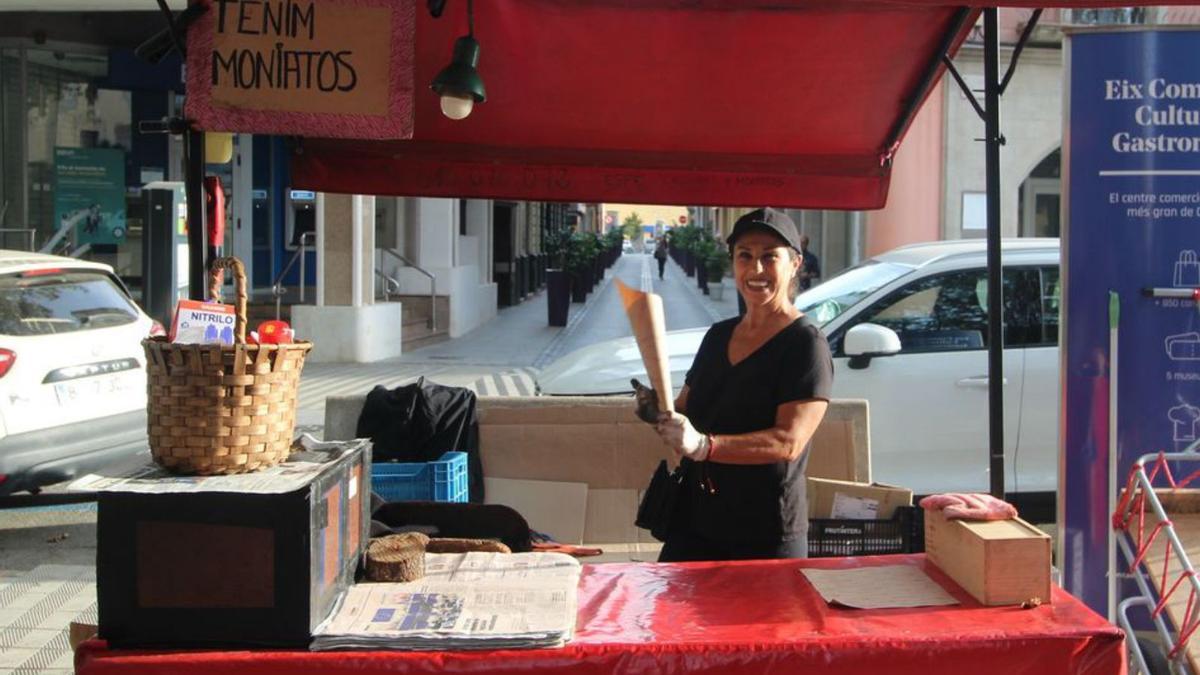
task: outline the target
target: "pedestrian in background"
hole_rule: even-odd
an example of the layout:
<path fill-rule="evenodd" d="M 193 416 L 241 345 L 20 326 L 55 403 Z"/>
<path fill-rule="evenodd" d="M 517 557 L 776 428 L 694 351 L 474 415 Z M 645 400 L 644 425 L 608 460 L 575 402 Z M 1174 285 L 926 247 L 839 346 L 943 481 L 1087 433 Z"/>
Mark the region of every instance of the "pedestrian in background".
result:
<path fill-rule="evenodd" d="M 658 266 L 658 271 L 660 280 L 664 279 L 664 274 L 667 257 L 667 241 L 665 237 L 659 237 L 656 244 L 655 250 L 653 255 L 657 262 Z"/>
<path fill-rule="evenodd" d="M 818 280 L 821 276 L 821 272 L 820 263 L 818 257 L 809 250 L 809 238 L 807 234 L 803 234 L 800 238 L 802 261 L 802 266 L 800 272 L 800 290 L 808 290 L 813 284 L 814 280 Z"/>

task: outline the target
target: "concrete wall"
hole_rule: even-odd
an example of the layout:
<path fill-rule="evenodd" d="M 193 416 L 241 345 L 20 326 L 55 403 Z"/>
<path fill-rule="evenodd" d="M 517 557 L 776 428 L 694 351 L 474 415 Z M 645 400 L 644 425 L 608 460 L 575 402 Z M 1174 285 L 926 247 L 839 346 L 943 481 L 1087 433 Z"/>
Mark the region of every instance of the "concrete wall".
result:
<path fill-rule="evenodd" d="M 313 342 L 314 346 L 306 360 L 313 362 L 350 362 L 367 363 L 401 355 L 402 316 L 400 303 L 380 303 L 361 307 L 297 305 L 292 307 L 292 323 L 298 335 Z"/>
<path fill-rule="evenodd" d="M 1007 141 L 1001 150 L 1001 232 L 1004 237 L 1017 236 L 1019 188 L 1032 169 L 1048 154 L 1062 144 L 1062 52 L 1057 49 L 1029 47 L 1022 54 L 1020 63 L 1001 103 L 1001 130 Z M 942 236 L 948 239 L 986 236 L 983 229 L 962 231 L 963 193 L 986 193 L 984 147 L 976 139 L 983 137 L 984 124 L 959 89 L 947 83 L 943 86 L 945 94 L 945 187 L 943 202 Z M 964 45 L 955 61 L 966 82 L 974 89 L 981 89 L 983 81 L 982 48 Z M 1003 71 L 1011 59 L 1011 48 L 1002 48 L 999 55 Z"/>
<path fill-rule="evenodd" d="M 467 207 L 466 235 L 460 235 L 459 201 L 454 199 L 413 198 L 405 200 L 403 238 L 413 254 L 408 257 L 415 263 L 436 277 L 436 295 L 450 297 L 449 334 L 451 338 L 462 336 L 497 315 L 497 288 L 491 281 L 492 259 L 492 204 L 490 200 L 468 200 Z M 424 295 L 431 291 L 430 278 L 392 257 L 384 256 L 381 261 L 383 272 L 398 280 L 402 294 Z"/>

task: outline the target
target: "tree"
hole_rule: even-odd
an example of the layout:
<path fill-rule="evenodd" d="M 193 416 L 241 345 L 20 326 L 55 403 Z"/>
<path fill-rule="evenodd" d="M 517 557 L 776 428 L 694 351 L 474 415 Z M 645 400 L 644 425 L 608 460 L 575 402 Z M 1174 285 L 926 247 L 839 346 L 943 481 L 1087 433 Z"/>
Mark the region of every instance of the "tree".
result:
<path fill-rule="evenodd" d="M 639 240 L 642 230 L 643 222 L 636 212 L 632 212 L 624 220 L 621 227 L 622 234 L 630 240 L 635 242 Z"/>

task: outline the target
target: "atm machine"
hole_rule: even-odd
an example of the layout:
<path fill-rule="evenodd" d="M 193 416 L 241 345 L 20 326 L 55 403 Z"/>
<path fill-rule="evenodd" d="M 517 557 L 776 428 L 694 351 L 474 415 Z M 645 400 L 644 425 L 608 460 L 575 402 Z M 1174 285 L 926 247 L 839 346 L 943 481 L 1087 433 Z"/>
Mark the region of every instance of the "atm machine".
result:
<path fill-rule="evenodd" d="M 287 250 L 293 251 L 299 248 L 302 236 L 309 233 L 315 233 L 316 227 L 316 195 L 315 191 L 297 190 L 289 190 L 286 214 L 286 223 L 285 242 Z M 306 243 L 310 246 L 315 242 L 310 235 Z"/>
<path fill-rule="evenodd" d="M 187 237 L 187 205 L 183 182 L 158 181 L 146 184 L 142 191 L 144 209 L 142 243 L 143 277 L 143 308 L 149 316 L 166 326 L 170 326 L 177 300 L 189 298 L 189 255 Z"/>
<path fill-rule="evenodd" d="M 301 293 L 301 301 L 303 301 L 304 286 L 315 286 L 316 203 L 317 193 L 313 191 L 288 189 L 287 194 L 287 202 L 285 211 L 284 254 L 283 265 L 287 265 L 302 244 L 308 246 L 307 251 L 299 263 L 298 268 L 289 272 L 284 282 L 289 285 L 296 283 L 297 275 L 302 276 Z"/>

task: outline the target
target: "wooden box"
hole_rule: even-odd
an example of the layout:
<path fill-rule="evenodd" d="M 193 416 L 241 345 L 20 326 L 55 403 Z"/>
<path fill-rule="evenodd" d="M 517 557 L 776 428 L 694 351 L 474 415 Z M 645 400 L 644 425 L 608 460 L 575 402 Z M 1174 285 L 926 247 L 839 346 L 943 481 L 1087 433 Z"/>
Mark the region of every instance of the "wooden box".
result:
<path fill-rule="evenodd" d="M 287 462 L 263 471 L 235 476 L 197 477 L 148 476 L 106 488 L 98 493 L 97 589 L 100 636 L 115 646 L 266 646 L 307 647 L 313 629 L 326 616 L 341 593 L 354 581 L 355 570 L 366 544 L 369 527 L 370 442 L 357 440 L 325 453 L 294 453 Z"/>
<path fill-rule="evenodd" d="M 948 520 L 939 511 L 927 511 L 925 515 L 925 542 L 927 558 L 984 605 L 1019 604 L 1036 597 L 1044 603 L 1051 602 L 1051 541 L 1049 536 L 1023 520 L 983 521 Z"/>

